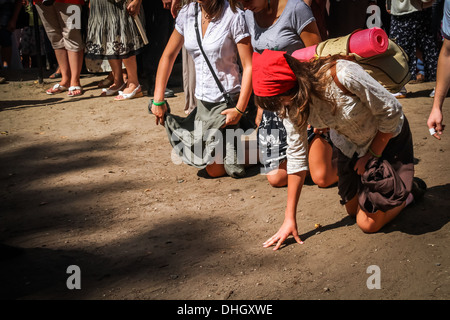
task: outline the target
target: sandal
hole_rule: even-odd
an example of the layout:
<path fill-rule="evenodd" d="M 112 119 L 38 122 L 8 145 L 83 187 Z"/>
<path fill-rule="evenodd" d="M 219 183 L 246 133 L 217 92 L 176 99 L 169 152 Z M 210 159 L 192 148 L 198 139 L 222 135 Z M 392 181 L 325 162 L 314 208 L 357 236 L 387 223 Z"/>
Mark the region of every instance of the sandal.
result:
<path fill-rule="evenodd" d="M 117 89 L 113 89 L 107 88 L 102 89 L 102 96 L 111 96 L 116 94 L 123 89 L 126 85 L 126 83 L 124 83 Z"/>
<path fill-rule="evenodd" d="M 121 101 L 135 98 L 140 97 L 144 96 L 143 95 L 142 91 L 137 91 L 141 89 L 141 86 L 139 84 L 133 91 L 133 92 L 127 94 L 122 91 L 119 91 L 119 95 L 115 97 L 114 101 Z"/>
<path fill-rule="evenodd" d="M 67 87 L 63 86 L 58 83 L 59 84 L 56 84 L 51 88 L 46 91 L 47 94 L 51 95 L 61 93 L 67 90 Z"/>
<path fill-rule="evenodd" d="M 68 92 L 69 90 L 68 95 L 70 97 L 74 97 L 82 95 L 84 93 L 82 87 L 78 86 L 71 86 L 70 88 L 69 86 Z M 79 93 L 74 93 L 74 91 L 79 91 Z"/>

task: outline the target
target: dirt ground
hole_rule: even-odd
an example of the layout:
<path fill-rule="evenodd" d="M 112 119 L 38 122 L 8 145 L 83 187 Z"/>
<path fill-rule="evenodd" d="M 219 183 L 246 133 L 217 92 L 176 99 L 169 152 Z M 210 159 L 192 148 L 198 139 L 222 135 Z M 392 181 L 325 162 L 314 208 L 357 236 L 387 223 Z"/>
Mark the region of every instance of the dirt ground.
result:
<path fill-rule="evenodd" d="M 9 83 L 0 85 L 0 161 L 1 165 L 0 234 L 0 299 L 169 300 L 228 300 L 405 299 L 441 300 L 450 298 L 450 164 L 450 131 L 439 142 L 429 135 L 426 123 L 432 102 L 429 95 L 435 83 L 408 84 L 409 95 L 402 103 L 413 133 L 417 175 L 427 183 L 428 190 L 423 200 L 404 210 L 402 214 L 376 234 L 364 234 L 340 205 L 336 187 L 321 189 L 311 184 L 304 186 L 299 205 L 298 220 L 299 232 L 304 244 L 300 245 L 292 241 L 276 252 L 262 247 L 262 243 L 277 231 L 282 222 L 287 188 L 271 188 L 257 166 L 253 167 L 243 179 L 221 178 L 208 180 L 197 169 L 183 164 L 174 164 L 164 127 L 154 125 L 154 118 L 147 113 L 148 96 L 125 102 L 113 102 L 111 97 L 99 97 L 100 91 L 95 85 L 104 75 L 83 74 L 82 82 L 86 92 L 82 97 L 70 98 L 65 94 L 49 96 L 44 91 L 55 82 L 47 78 L 39 85 L 29 71 L 8 74 Z M 72 265 L 79 266 L 82 289 L 68 289 L 67 281 L 72 274 L 67 268 Z M 173 114 L 183 114 L 184 94 L 176 87 L 176 97 L 169 99 Z M 381 288 L 369 289 L 367 282 L 372 275 L 377 275 Z M 378 266 L 379 273 L 371 274 L 369 266 Z M 450 99 L 446 99 L 444 113 L 450 110 Z"/>

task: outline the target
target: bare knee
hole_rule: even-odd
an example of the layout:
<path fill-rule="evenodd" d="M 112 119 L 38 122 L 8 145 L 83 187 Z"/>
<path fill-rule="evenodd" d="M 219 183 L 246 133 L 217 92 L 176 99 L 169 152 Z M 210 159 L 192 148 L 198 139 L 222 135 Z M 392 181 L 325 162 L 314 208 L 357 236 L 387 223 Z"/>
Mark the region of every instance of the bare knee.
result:
<path fill-rule="evenodd" d="M 213 164 L 209 165 L 206 166 L 206 171 L 210 177 L 215 178 L 221 177 L 227 174 L 224 168 L 223 164 L 221 165 L 214 163 Z"/>
<path fill-rule="evenodd" d="M 365 233 L 375 233 L 379 231 L 382 227 L 384 225 L 383 221 L 383 217 L 384 213 L 379 211 L 375 213 L 371 214 L 369 214 L 360 209 L 359 208 L 356 218 L 356 222 L 360 229 Z"/>
<path fill-rule="evenodd" d="M 314 171 L 310 171 L 311 177 L 311 178 L 316 185 L 321 188 L 325 188 L 330 186 L 338 181 L 338 179 L 337 175 L 334 171 L 326 170 L 317 170 L 317 169 Z"/>
<path fill-rule="evenodd" d="M 375 233 L 379 231 L 381 229 L 382 225 L 381 225 L 372 219 L 367 219 L 364 221 L 358 221 L 358 219 L 357 218 L 357 223 L 360 229 L 365 233 Z"/>
<path fill-rule="evenodd" d="M 313 182 L 319 187 L 321 188 L 325 188 L 329 186 L 330 184 L 324 177 L 316 178 L 312 177 Z"/>
<path fill-rule="evenodd" d="M 285 170 L 281 169 L 276 169 L 267 174 L 267 178 L 269 183 L 272 187 L 285 187 L 287 184 L 287 173 Z"/>
<path fill-rule="evenodd" d="M 267 176 L 268 181 L 271 186 L 274 187 L 285 187 L 287 184 L 287 178 L 282 177 L 275 175 L 273 176 Z"/>

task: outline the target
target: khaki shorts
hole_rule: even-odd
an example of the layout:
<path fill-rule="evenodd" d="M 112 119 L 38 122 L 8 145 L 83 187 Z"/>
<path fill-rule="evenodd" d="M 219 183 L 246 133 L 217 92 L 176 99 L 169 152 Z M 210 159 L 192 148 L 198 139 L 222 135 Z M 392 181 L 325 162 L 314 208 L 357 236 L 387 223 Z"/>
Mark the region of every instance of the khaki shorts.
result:
<path fill-rule="evenodd" d="M 51 6 L 45 6 L 37 2 L 36 7 L 48 37 L 52 45 L 53 49 L 65 49 L 69 51 L 77 52 L 84 49 L 84 45 L 81 32 L 81 6 L 79 5 L 69 4 L 56 2 Z M 68 21 L 74 23 L 74 26 L 68 26 Z M 80 10 L 72 10 L 76 7 Z"/>

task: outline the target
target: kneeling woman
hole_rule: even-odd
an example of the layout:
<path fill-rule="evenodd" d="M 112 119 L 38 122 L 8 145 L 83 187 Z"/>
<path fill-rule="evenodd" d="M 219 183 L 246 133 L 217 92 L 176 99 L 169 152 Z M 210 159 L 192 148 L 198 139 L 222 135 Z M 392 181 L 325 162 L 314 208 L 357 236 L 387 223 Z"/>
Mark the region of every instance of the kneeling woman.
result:
<path fill-rule="evenodd" d="M 174 30 L 167 44 L 159 63 L 156 77 L 154 95 L 151 111 L 156 117 L 156 123 L 165 125 L 171 144 L 185 163 L 203 169 L 212 177 L 218 177 L 227 174 L 236 179 L 245 176 L 244 159 L 238 158 L 238 144 L 232 139 L 223 139 L 224 135 L 234 132 L 247 106 L 251 93 L 251 68 L 252 51 L 249 34 L 242 10 L 234 11 L 226 0 L 189 0 L 187 4 L 181 9 L 177 17 Z M 165 89 L 176 59 L 183 45 L 194 60 L 196 81 L 195 94 L 198 106 L 185 118 L 170 114 L 164 99 Z M 234 109 L 226 102 L 222 90 L 229 94 L 235 101 Z M 243 70 L 241 75 L 239 61 Z M 220 82 L 216 84 L 215 75 Z M 209 69 L 208 62 L 213 70 Z"/>
<path fill-rule="evenodd" d="M 266 50 L 261 54 L 253 53 L 253 86 L 257 104 L 267 110 L 278 112 L 281 117 L 289 117 L 299 135 L 297 141 L 299 152 L 294 162 L 299 165 L 288 173 L 288 195 L 284 221 L 278 232 L 264 243 L 264 248 L 275 244 L 274 250 L 278 249 L 288 236 L 293 235 L 298 243 L 302 243 L 297 232 L 296 215 L 297 205 L 308 167 L 307 158 L 307 122 L 317 128 L 331 128 L 331 141 L 338 149 L 338 192 L 349 215 L 354 216 L 359 227 L 365 232 L 376 232 L 400 213 L 403 208 L 413 200 L 411 192 L 414 174 L 412 138 L 409 125 L 397 100 L 359 65 L 352 61 L 351 57 L 333 56 L 302 62 L 282 52 Z M 377 180 L 380 174 L 384 176 L 383 180 Z"/>

